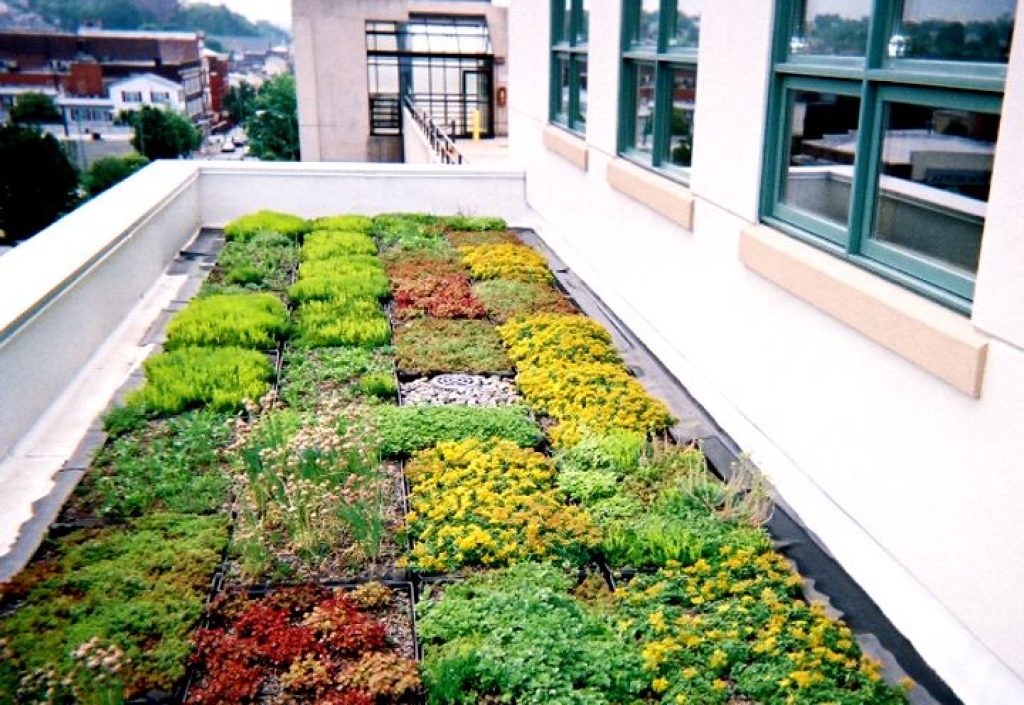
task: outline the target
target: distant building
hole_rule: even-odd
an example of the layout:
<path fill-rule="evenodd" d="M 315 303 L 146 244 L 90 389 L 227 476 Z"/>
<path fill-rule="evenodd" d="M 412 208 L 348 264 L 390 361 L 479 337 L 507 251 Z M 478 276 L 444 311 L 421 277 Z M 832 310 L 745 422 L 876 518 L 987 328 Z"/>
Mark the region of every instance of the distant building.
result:
<path fill-rule="evenodd" d="M 108 88 L 113 82 L 139 75 L 151 75 L 179 85 L 184 92 L 184 112 L 199 126 L 210 122 L 208 71 L 203 55 L 203 40 L 201 34 L 184 32 L 117 31 L 87 28 L 74 33 L 37 31 L 0 31 L 0 95 L 14 93 L 13 89 L 26 87 L 63 96 L 106 98 Z"/>
<path fill-rule="evenodd" d="M 414 103 L 452 136 L 470 135 L 476 118 L 484 138 L 507 134 L 507 112 L 503 101 L 507 91 L 507 8 L 478 0 L 439 2 L 403 0 L 368 0 L 361 2 L 335 2 L 331 0 L 293 0 L 293 31 L 302 160 L 377 161 L 403 161 L 402 130 L 402 101 Z"/>
<path fill-rule="evenodd" d="M 193 117 L 188 111 L 189 105 L 186 100 L 186 93 L 181 84 L 151 73 L 146 73 L 133 76 L 111 83 L 109 87 L 110 98 L 115 114 L 129 110 L 137 110 L 145 106 L 166 109 L 179 114 Z"/>

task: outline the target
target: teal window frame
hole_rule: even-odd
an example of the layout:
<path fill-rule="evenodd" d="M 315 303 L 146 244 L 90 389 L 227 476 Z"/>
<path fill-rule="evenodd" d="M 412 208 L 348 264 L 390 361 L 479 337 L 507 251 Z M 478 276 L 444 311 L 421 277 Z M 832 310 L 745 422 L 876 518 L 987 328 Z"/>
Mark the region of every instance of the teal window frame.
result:
<path fill-rule="evenodd" d="M 660 0 L 657 46 L 635 45 L 631 41 L 637 32 L 637 13 L 632 11 L 642 0 L 622 0 L 622 18 L 619 106 L 618 154 L 622 157 L 641 166 L 652 169 L 667 177 L 684 184 L 689 185 L 689 168 L 682 168 L 664 160 L 670 140 L 671 110 L 672 100 L 672 73 L 679 68 L 692 68 L 698 74 L 698 47 L 669 48 L 669 35 L 675 21 L 677 5 L 676 0 Z M 654 113 L 651 156 L 634 149 L 636 122 L 634 113 L 637 94 L 636 67 L 642 64 L 654 66 Z"/>
<path fill-rule="evenodd" d="M 901 103 L 1001 114 L 1007 64 L 895 58 L 887 57 L 888 39 L 902 17 L 903 0 L 873 0 L 864 58 L 805 55 L 790 56 L 790 34 L 804 10 L 803 0 L 782 0 L 776 4 L 772 73 L 767 118 L 761 198 L 761 220 L 769 225 L 908 288 L 960 313 L 970 314 L 976 280 L 953 268 L 899 250 L 873 238 L 887 103 Z M 849 217 L 846 229 L 781 203 L 789 129 L 788 95 L 795 89 L 859 96 L 860 108 Z"/>
<path fill-rule="evenodd" d="M 585 135 L 586 125 L 585 115 L 581 109 L 581 68 L 586 68 L 588 60 L 589 28 L 585 24 L 589 19 L 584 17 L 584 0 L 551 0 L 551 35 L 549 121 L 581 136 Z M 561 100 L 561 79 L 559 68 L 561 60 L 568 62 L 569 90 L 567 110 L 564 114 L 560 112 Z M 567 4 L 570 4 L 568 21 L 569 37 L 565 36 Z"/>

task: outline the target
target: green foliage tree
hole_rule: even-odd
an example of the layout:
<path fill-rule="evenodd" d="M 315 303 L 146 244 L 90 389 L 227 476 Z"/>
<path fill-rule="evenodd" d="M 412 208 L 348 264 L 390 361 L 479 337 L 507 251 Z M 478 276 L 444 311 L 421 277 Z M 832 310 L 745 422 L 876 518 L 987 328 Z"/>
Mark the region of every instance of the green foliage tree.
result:
<path fill-rule="evenodd" d="M 119 117 L 119 121 L 132 126 L 135 132 L 131 144 L 138 152 L 151 160 L 162 159 L 174 159 L 186 155 L 200 146 L 201 136 L 198 130 L 185 118 L 172 112 L 147 106 L 135 111 L 124 111 Z"/>
<path fill-rule="evenodd" d="M 36 124 L 57 123 L 61 122 L 61 115 L 51 97 L 42 93 L 30 92 L 19 95 L 10 113 L 11 122 L 18 124 Z"/>
<path fill-rule="evenodd" d="M 236 86 L 230 87 L 224 99 L 224 106 L 229 113 L 233 123 L 240 126 L 252 117 L 256 109 L 256 102 L 257 92 L 255 87 L 245 81 Z"/>
<path fill-rule="evenodd" d="M 61 145 L 54 137 L 35 128 L 16 125 L 0 126 L 0 228 L 10 239 L 23 239 L 33 235 L 73 208 L 78 199 L 78 174 Z"/>
<path fill-rule="evenodd" d="M 297 161 L 299 157 L 299 145 L 296 94 L 294 77 L 290 75 L 280 75 L 264 83 L 258 91 L 253 114 L 245 123 L 250 142 L 250 150 L 253 155 L 263 160 L 284 161 Z"/>
<path fill-rule="evenodd" d="M 83 179 L 83 184 L 89 196 L 95 196 L 118 183 L 151 162 L 145 156 L 133 153 L 122 157 L 108 157 L 100 159 L 93 163 L 88 172 Z"/>

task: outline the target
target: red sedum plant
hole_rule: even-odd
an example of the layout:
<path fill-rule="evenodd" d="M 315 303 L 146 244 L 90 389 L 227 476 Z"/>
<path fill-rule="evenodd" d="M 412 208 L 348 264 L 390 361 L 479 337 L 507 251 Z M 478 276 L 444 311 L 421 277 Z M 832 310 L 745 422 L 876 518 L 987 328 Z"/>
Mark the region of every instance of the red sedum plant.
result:
<path fill-rule="evenodd" d="M 261 598 L 251 599 L 240 593 L 224 593 L 214 600 L 210 607 L 211 625 L 198 631 L 193 664 L 197 669 L 197 684 L 190 692 L 186 702 L 196 704 L 317 702 L 332 705 L 385 705 L 412 702 L 421 686 L 415 661 L 400 654 L 390 642 L 385 624 L 361 605 L 368 603 L 341 590 L 309 586 L 281 589 Z M 393 600 L 376 599 L 373 603 L 378 612 L 389 610 Z"/>

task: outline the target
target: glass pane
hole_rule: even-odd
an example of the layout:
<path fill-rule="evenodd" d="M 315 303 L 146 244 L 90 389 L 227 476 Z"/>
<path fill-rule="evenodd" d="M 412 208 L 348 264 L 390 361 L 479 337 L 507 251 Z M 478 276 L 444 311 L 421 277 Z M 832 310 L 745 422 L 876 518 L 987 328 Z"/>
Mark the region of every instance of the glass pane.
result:
<path fill-rule="evenodd" d="M 908 58 L 1007 63 L 1017 0 L 996 0 L 951 2 L 947 0 L 905 0 L 901 21 L 889 40 L 888 51 L 890 58 Z"/>
<path fill-rule="evenodd" d="M 971 274 L 976 272 L 1000 116 L 962 110 L 891 103 L 886 106 L 873 238 L 931 262 Z"/>
<path fill-rule="evenodd" d="M 655 85 L 655 75 L 654 66 L 649 64 L 636 64 L 635 68 L 636 86 L 636 100 L 634 106 L 634 119 L 632 149 L 650 156 L 653 150 L 654 135 Z"/>
<path fill-rule="evenodd" d="M 562 19 L 562 25 L 559 40 L 567 43 L 573 35 L 572 30 L 572 0 L 563 0 Z"/>
<path fill-rule="evenodd" d="M 585 56 L 576 58 L 574 65 L 577 72 L 578 104 L 578 113 L 576 121 L 576 128 L 581 128 L 585 125 L 587 110 L 587 92 L 588 88 L 587 83 L 588 79 L 587 72 L 587 60 Z"/>
<path fill-rule="evenodd" d="M 672 110 L 670 120 L 668 141 L 666 147 L 667 153 L 662 156 L 662 162 L 683 168 L 690 168 L 692 156 L 693 124 L 696 81 L 696 67 L 679 67 L 672 70 Z"/>
<path fill-rule="evenodd" d="M 631 6 L 633 14 L 634 32 L 631 43 L 635 47 L 656 48 L 658 44 L 658 29 L 660 0 L 634 0 Z"/>
<path fill-rule="evenodd" d="M 589 16 L 590 0 L 582 0 L 580 15 L 577 28 L 576 37 L 576 44 L 586 44 L 589 36 Z"/>
<path fill-rule="evenodd" d="M 556 60 L 556 64 L 558 87 L 557 103 L 555 107 L 555 115 L 557 120 L 564 123 L 568 122 L 570 80 L 570 70 L 568 56 L 559 56 Z"/>
<path fill-rule="evenodd" d="M 864 56 L 872 4 L 871 0 L 806 0 L 802 14 L 792 32 L 790 43 L 790 54 L 802 55 Z"/>
<path fill-rule="evenodd" d="M 787 151 L 782 174 L 781 202 L 795 209 L 845 228 L 849 217 L 851 190 L 858 134 L 859 98 L 837 94 L 794 90 L 788 92 Z"/>
<path fill-rule="evenodd" d="M 668 50 L 694 49 L 699 46 L 700 19 L 702 0 L 677 0 L 676 14 L 671 18 L 672 24 L 669 28 L 668 35 Z"/>

